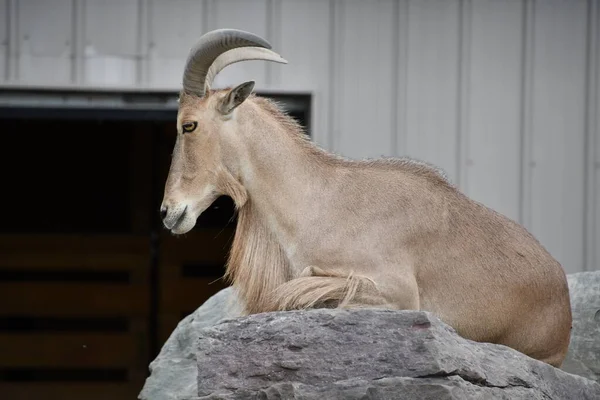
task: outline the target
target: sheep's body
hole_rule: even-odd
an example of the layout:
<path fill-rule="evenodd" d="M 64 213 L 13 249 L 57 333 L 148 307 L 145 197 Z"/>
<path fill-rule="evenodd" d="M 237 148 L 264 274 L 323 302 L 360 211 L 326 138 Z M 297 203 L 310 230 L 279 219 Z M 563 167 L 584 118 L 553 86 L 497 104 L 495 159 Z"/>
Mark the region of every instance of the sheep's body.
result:
<path fill-rule="evenodd" d="M 453 186 L 438 169 L 416 161 L 391 159 L 352 161 L 325 152 L 304 137 L 297 125 L 267 100 L 249 95 L 252 84 L 247 83 L 230 90 L 202 93 L 201 97 L 182 92 L 178 120 L 179 130 L 163 204 L 165 225 L 175 233 L 185 233 L 193 227 L 197 218 L 221 193 L 231 196 L 239 209 L 239 220 L 226 273 L 239 291 L 248 313 L 311 307 L 386 307 L 398 309 L 419 309 L 433 312 L 469 339 L 503 344 L 559 367 L 567 351 L 570 336 L 571 314 L 567 282 L 561 266 L 522 226 L 470 199 Z"/>

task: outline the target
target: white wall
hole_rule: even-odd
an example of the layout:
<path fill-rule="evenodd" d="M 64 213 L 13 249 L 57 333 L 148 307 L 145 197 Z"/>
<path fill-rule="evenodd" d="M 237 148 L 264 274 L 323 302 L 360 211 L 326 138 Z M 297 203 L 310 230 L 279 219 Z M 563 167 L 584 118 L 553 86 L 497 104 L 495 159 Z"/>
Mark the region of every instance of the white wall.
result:
<path fill-rule="evenodd" d="M 0 0 L 0 53 L 0 84 L 5 86 L 42 85 L 89 87 L 104 86 L 178 89 L 187 50 L 202 33 L 222 26 L 243 29 L 265 36 L 290 63 L 283 66 L 256 61 L 230 66 L 217 79 L 218 87 L 256 78 L 258 88 L 284 91 L 309 89 L 314 95 L 313 134 L 317 143 L 347 156 L 410 155 L 439 165 L 472 197 L 525 224 L 570 272 L 600 269 L 600 158 L 599 111 L 600 0 L 217 0 Z"/>

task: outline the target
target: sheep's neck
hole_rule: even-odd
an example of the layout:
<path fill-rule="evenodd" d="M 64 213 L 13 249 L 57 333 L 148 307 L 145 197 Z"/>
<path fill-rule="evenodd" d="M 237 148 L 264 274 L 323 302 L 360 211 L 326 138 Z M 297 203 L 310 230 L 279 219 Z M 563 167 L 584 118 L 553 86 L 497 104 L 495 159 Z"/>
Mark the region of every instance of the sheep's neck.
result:
<path fill-rule="evenodd" d="M 279 242 L 286 254 L 292 258 L 303 229 L 314 214 L 315 208 L 326 193 L 327 183 L 333 174 L 327 164 L 318 159 L 319 155 L 302 143 L 295 132 L 289 132 L 275 120 L 254 119 L 247 119 L 243 127 L 245 140 L 244 146 L 246 155 L 242 157 L 241 174 L 242 182 L 248 193 L 249 198 L 262 220 Z"/>

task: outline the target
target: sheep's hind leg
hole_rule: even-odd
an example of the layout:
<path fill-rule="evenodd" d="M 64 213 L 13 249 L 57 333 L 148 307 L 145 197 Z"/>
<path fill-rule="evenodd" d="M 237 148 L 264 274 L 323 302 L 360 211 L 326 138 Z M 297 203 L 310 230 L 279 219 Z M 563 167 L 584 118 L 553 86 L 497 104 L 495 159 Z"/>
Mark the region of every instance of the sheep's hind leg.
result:
<path fill-rule="evenodd" d="M 366 307 L 393 308 L 379 291 L 375 282 L 367 277 L 333 271 L 325 271 L 317 267 L 307 267 L 299 277 L 283 284 L 276 289 L 270 297 L 270 311 L 316 308 L 353 308 Z"/>

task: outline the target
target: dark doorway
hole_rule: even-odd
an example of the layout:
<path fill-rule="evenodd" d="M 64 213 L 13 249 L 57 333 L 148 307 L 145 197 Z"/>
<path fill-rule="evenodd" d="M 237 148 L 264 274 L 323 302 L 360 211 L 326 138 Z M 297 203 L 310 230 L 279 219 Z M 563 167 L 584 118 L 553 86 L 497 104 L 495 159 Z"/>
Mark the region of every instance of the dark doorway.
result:
<path fill-rule="evenodd" d="M 176 110 L 172 108 L 147 108 L 132 102 L 130 108 L 56 107 L 0 107 L 0 167 L 2 171 L 0 205 L 4 213 L 0 230 L 0 333 L 7 339 L 6 348 L 0 355 L 0 390 L 10 398 L 90 398 L 89 393 L 96 393 L 98 398 L 135 398 L 148 372 L 148 365 L 179 321 L 227 284 L 221 280 L 227 254 L 236 223 L 231 199 L 222 196 L 199 219 L 194 231 L 182 238 L 170 236 L 161 226 L 158 211 L 175 135 Z M 310 132 L 310 96 L 273 96 L 280 104 Z M 36 343 L 24 355 L 23 342 Z"/>

